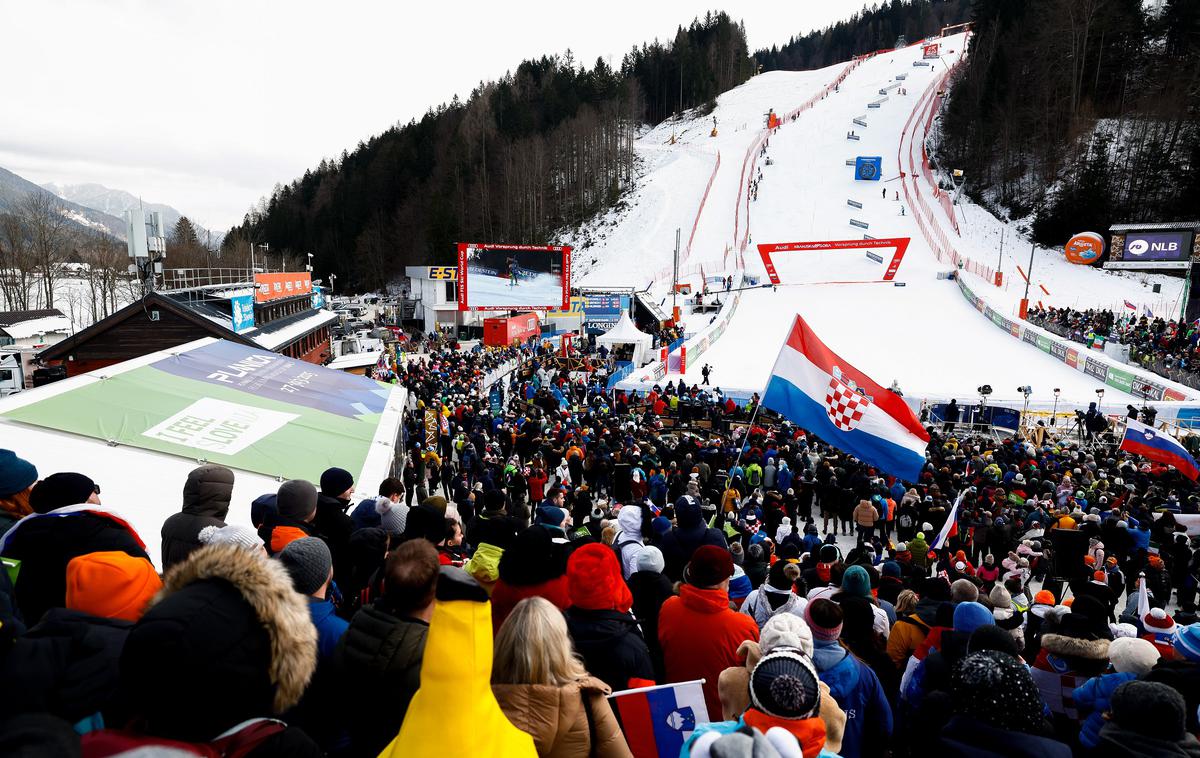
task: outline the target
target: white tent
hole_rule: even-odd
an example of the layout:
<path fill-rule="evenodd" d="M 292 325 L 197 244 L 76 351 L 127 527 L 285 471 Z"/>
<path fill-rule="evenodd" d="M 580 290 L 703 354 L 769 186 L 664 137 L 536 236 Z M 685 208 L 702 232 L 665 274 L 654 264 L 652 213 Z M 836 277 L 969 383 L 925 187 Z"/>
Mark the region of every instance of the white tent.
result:
<path fill-rule="evenodd" d="M 653 337 L 639 330 L 630 318 L 628 313 L 623 313 L 619 322 L 611 329 L 596 339 L 598 345 L 605 345 L 611 350 L 621 347 L 633 346 L 633 364 L 638 367 L 643 365 L 649 360 L 648 355 L 652 349 Z"/>

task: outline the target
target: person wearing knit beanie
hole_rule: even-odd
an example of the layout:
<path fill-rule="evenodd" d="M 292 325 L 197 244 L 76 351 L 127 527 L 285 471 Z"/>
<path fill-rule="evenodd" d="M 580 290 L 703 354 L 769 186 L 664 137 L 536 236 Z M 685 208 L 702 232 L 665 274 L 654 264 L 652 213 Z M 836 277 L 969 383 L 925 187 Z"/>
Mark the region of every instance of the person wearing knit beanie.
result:
<path fill-rule="evenodd" d="M 637 621 L 629 612 L 633 598 L 624 580 L 615 552 L 608 546 L 598 543 L 590 543 L 578 547 L 570 556 L 567 563 L 567 583 L 571 605 L 565 612 L 568 629 L 576 651 L 583 658 L 587 671 L 616 690 L 629 688 L 630 678 L 656 680 L 655 671 L 648 647 L 640 633 Z"/>
<path fill-rule="evenodd" d="M 840 606 L 832 601 L 824 599 L 817 599 L 807 604 L 804 611 L 804 620 L 810 628 L 814 641 L 833 641 L 838 639 L 841 633 L 844 615 Z"/>
<path fill-rule="evenodd" d="M 63 507 L 85 503 L 100 504 L 96 486 L 92 479 L 82 474 L 71 472 L 61 472 L 50 475 L 35 485 L 30 494 L 30 506 L 35 513 L 44 514 Z"/>
<path fill-rule="evenodd" d="M 1177 625 L 1173 636 L 1172 643 L 1175 652 L 1183 659 L 1194 662 L 1200 662 L 1200 622 L 1184 626 Z"/>
<path fill-rule="evenodd" d="M 317 490 L 310 482 L 303 480 L 289 480 L 281 484 L 278 490 L 276 500 L 276 507 L 279 515 L 292 520 L 303 522 L 311 522 L 317 508 Z"/>
<path fill-rule="evenodd" d="M 979 595 L 978 586 L 966 578 L 961 578 L 951 583 L 951 602 L 957 603 L 970 602 L 977 602 Z"/>
<path fill-rule="evenodd" d="M 1039 690 L 1028 668 L 1016 658 L 1001 652 L 990 650 L 969 654 L 956 665 L 951 675 L 950 691 L 956 716 L 943 732 L 943 740 L 947 736 L 971 738 L 966 732 L 974 731 L 976 740 L 980 734 L 978 724 L 1007 732 L 1025 735 L 1040 735 L 1043 728 L 1043 705 Z M 1044 754 L 1050 756 L 1071 755 L 1064 745 L 1047 740 L 1047 747 L 1055 751 Z M 955 721 L 963 717 L 966 721 Z"/>
<path fill-rule="evenodd" d="M 260 552 L 265 554 L 265 547 L 262 539 L 256 531 L 248 527 L 231 524 L 227 524 L 223 526 L 206 526 L 198 533 L 198 540 L 202 545 L 215 544 L 232 544 L 253 552 Z"/>
<path fill-rule="evenodd" d="M 1057 604 L 1057 601 L 1054 595 L 1051 591 L 1042 589 L 1038 591 L 1034 596 L 1034 604 L 1053 606 Z"/>
<path fill-rule="evenodd" d="M 953 615 L 953 627 L 956 632 L 963 632 L 970 634 L 982 626 L 994 625 L 995 621 L 992 612 L 979 602 L 962 602 L 955 607 Z"/>
<path fill-rule="evenodd" d="M 727 580 L 731 578 L 734 572 L 732 557 L 728 550 L 717 546 L 709 545 L 704 545 L 695 550 L 684 572 L 684 579 L 686 583 L 701 588 L 709 589 L 717 587 Z"/>
<path fill-rule="evenodd" d="M 813 633 L 810 625 L 804 618 L 788 613 L 772 616 L 762 628 L 759 641 L 761 653 L 766 654 L 777 648 L 795 648 L 802 651 L 808 656 L 813 655 Z"/>
<path fill-rule="evenodd" d="M 650 545 L 644 547 L 639 550 L 636 557 L 637 572 L 646 571 L 657 573 L 662 573 L 665 568 L 665 561 L 662 552 L 658 547 Z"/>
<path fill-rule="evenodd" d="M 68 563 L 66 575 L 66 607 L 96 616 L 121 619 L 134 622 L 140 618 L 150 601 L 163 585 L 152 564 L 145 558 L 131 556 L 121 551 L 101 551 L 75 557 Z"/>
<path fill-rule="evenodd" d="M 1113 640 L 1109 645 L 1108 654 L 1114 670 L 1119 673 L 1128 673 L 1141 677 L 1151 670 L 1160 658 L 1160 654 L 1153 644 L 1144 639 L 1121 637 Z"/>
<path fill-rule="evenodd" d="M 1119 755 L 1192 756 L 1200 754 L 1200 746 L 1195 737 L 1186 731 L 1187 717 L 1185 700 L 1177 690 L 1158 682 L 1134 680 L 1121 685 L 1112 693 L 1109 712 L 1111 717 L 1099 732 L 1099 748 L 1106 755 Z"/>
<path fill-rule="evenodd" d="M 848 568 L 843 576 L 841 587 L 844 593 L 854 596 L 868 598 L 872 598 L 870 576 L 865 568 L 859 565 L 855 565 Z"/>
<path fill-rule="evenodd" d="M 324 471 L 321 475 L 319 482 L 321 493 L 334 498 L 344 498 L 349 496 L 354 484 L 353 474 L 341 468 L 333 467 Z"/>
<path fill-rule="evenodd" d="M 29 502 L 32 486 L 36 483 L 38 476 L 37 468 L 30 462 L 19 457 L 12 450 L 0 449 L 0 535 L 7 531 L 10 526 L 21 518 L 34 512 Z"/>
<path fill-rule="evenodd" d="M 292 579 L 296 591 L 305 596 L 316 596 L 319 590 L 323 599 L 324 594 L 323 590 L 332 577 L 332 557 L 328 547 L 320 538 L 309 537 L 296 540 L 288 544 L 278 555 L 278 560 L 284 565 Z"/>
<path fill-rule="evenodd" d="M 814 666 L 808 657 L 793 649 L 781 648 L 761 657 L 749 677 L 750 706 L 741 719 L 748 726 L 765 734 L 774 730 L 782 729 L 795 738 L 803 756 L 812 756 L 820 752 L 826 741 L 826 726 L 819 716 L 822 700 L 820 683 Z M 713 755 L 725 755 L 723 751 Z"/>

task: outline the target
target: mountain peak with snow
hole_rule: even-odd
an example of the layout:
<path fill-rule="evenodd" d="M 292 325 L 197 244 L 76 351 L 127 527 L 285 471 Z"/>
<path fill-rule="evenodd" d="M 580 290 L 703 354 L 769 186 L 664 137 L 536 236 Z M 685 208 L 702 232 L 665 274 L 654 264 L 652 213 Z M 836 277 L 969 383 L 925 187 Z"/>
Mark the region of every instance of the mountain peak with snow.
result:
<path fill-rule="evenodd" d="M 135 209 L 140 207 L 149 212 L 161 212 L 166 229 L 171 230 L 182 216 L 186 215 L 170 205 L 146 201 L 125 190 L 110 188 L 98 183 L 61 184 L 47 183 L 40 186 L 46 190 L 73 203 L 123 219 L 125 211 Z M 208 230 L 191 220 L 201 241 L 207 242 Z M 214 231 L 212 244 L 219 245 L 222 234 Z"/>

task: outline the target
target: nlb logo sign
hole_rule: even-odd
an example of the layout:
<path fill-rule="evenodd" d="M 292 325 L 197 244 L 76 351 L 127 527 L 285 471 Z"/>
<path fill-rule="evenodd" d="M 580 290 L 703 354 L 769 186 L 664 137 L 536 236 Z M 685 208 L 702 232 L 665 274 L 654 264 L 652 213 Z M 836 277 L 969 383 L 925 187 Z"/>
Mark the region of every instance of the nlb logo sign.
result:
<path fill-rule="evenodd" d="M 1126 261 L 1180 261 L 1188 258 L 1191 245 L 1191 232 L 1161 232 L 1151 233 L 1139 232 L 1126 235 L 1122 259 Z"/>
<path fill-rule="evenodd" d="M 1136 239 L 1129 243 L 1127 249 L 1130 254 L 1140 256 L 1144 255 L 1149 252 L 1169 253 L 1174 255 L 1179 249 L 1179 243 L 1174 241 L 1166 242 L 1150 242 L 1144 239 Z"/>

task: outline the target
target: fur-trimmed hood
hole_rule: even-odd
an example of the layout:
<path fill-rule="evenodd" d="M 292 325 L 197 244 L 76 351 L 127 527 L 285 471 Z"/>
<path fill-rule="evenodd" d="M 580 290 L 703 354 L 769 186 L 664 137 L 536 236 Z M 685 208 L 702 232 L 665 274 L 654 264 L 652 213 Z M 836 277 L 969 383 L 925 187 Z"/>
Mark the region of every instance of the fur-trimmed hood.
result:
<path fill-rule="evenodd" d="M 295 591 L 286 569 L 278 562 L 236 546 L 212 545 L 200 548 L 166 574 L 163 587 L 151 602 L 147 615 L 164 602 L 197 582 L 215 579 L 230 583 L 253 609 L 270 640 L 270 659 L 268 674 L 274 689 L 274 710 L 280 714 L 299 702 L 315 670 L 317 658 L 317 632 L 311 620 L 307 599 Z M 178 682 L 175 686 L 186 687 L 190 683 Z"/>
<path fill-rule="evenodd" d="M 1066 656 L 1091 660 L 1108 660 L 1109 641 L 1104 639 L 1094 640 L 1088 640 L 1057 634 L 1049 633 L 1041 636 L 1041 647 L 1049 653 L 1060 656 Z"/>

